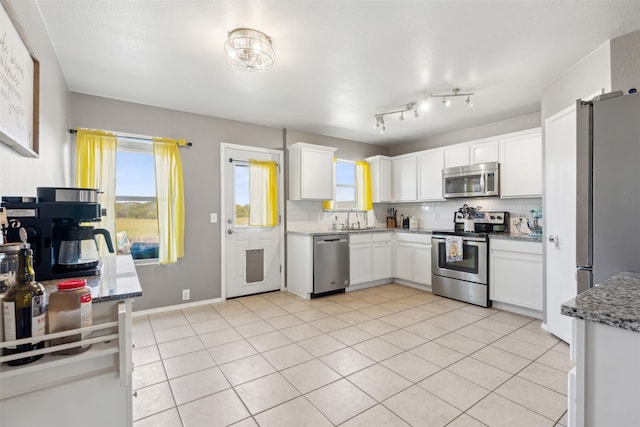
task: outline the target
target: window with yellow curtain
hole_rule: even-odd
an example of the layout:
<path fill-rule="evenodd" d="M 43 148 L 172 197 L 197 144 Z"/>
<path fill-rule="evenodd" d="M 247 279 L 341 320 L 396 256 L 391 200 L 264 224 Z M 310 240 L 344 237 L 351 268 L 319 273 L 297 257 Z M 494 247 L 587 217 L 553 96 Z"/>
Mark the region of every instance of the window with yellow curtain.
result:
<path fill-rule="evenodd" d="M 323 206 L 325 210 L 343 210 L 354 209 L 363 211 L 372 209 L 371 184 L 369 166 L 366 161 L 354 161 L 334 159 L 335 188 L 334 195 L 334 200 L 324 201 Z"/>

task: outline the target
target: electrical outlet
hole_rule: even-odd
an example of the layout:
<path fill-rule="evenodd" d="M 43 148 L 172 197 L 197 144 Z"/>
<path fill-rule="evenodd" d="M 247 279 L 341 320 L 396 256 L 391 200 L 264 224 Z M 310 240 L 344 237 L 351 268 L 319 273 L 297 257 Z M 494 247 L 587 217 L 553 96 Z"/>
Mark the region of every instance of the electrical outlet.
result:
<path fill-rule="evenodd" d="M 190 289 L 183 289 L 182 292 L 182 300 L 190 300 Z"/>

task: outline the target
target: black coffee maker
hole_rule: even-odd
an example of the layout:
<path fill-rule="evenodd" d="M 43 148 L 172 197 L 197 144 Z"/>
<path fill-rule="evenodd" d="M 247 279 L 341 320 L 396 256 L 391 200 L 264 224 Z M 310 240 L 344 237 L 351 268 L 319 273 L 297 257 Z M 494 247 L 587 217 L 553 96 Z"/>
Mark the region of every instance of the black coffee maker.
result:
<path fill-rule="evenodd" d="M 110 234 L 106 229 L 97 229 L 85 224 L 89 222 L 99 222 L 103 214 L 98 199 L 99 191 L 95 189 L 77 188 L 37 187 L 37 197 L 2 197 L 2 205 L 5 209 L 9 224 L 6 237 L 8 242 L 20 242 L 19 229 L 24 228 L 27 233 L 27 240 L 34 252 L 34 266 L 37 280 L 43 280 L 100 275 L 101 267 L 95 236 L 99 234 L 105 238 L 109 252 L 114 252 Z"/>

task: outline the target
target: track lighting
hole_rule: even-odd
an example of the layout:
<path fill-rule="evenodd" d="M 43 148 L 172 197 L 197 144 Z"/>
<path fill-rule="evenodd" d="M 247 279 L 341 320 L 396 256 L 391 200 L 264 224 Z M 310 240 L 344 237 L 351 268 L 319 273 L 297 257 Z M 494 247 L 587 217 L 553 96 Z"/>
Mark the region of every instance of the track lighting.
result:
<path fill-rule="evenodd" d="M 451 104 L 451 98 L 466 96 L 466 105 L 471 108 L 474 104 L 470 97 L 474 95 L 474 92 L 461 93 L 459 88 L 454 88 L 451 93 L 445 94 L 435 94 L 423 95 L 421 100 L 418 102 L 411 102 L 406 104 L 404 108 L 387 112 L 375 114 L 376 123 L 374 128 L 382 133 L 386 130 L 386 126 L 387 122 L 383 119 L 387 115 L 399 114 L 398 121 L 404 121 L 404 112 L 412 112 L 416 118 L 420 115 L 420 109 L 423 113 L 426 112 L 429 106 L 427 102 L 429 99 L 436 98 L 441 98 L 443 106 L 449 107 Z"/>

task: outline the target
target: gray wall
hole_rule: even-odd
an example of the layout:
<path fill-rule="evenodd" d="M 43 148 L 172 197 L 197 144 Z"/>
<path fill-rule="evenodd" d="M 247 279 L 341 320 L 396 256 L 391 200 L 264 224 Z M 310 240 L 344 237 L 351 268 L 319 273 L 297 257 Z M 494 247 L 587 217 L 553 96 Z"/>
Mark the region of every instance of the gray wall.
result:
<path fill-rule="evenodd" d="M 563 110 L 574 103 L 577 99 L 587 97 L 595 92 L 603 90 L 607 93 L 611 88 L 611 75 L 610 42 L 608 41 L 568 70 L 543 89 L 541 105 L 542 121 Z"/>
<path fill-rule="evenodd" d="M 621 90 L 627 93 L 630 88 L 635 88 L 640 90 L 640 31 L 637 31 L 611 40 L 611 86 L 612 90 Z"/>
<path fill-rule="evenodd" d="M 346 160 L 363 160 L 364 158 L 376 155 L 389 155 L 389 148 L 381 146 L 337 138 L 327 136 L 287 130 L 286 135 L 286 145 L 288 146 L 298 142 L 302 142 L 312 144 L 328 146 L 338 148 L 335 154 L 338 158 Z"/>
<path fill-rule="evenodd" d="M 282 130 L 244 123 L 76 93 L 70 93 L 70 127 L 85 127 L 119 132 L 190 140 L 194 147 L 181 149 L 185 191 L 186 218 L 185 241 L 185 257 L 174 264 L 164 266 L 158 265 L 144 265 L 136 267 L 143 289 L 143 297 L 136 299 L 135 310 L 140 310 L 183 303 L 180 292 L 184 288 L 191 288 L 191 301 L 203 300 L 220 297 L 221 293 L 220 238 L 221 223 L 210 224 L 210 213 L 220 213 L 220 142 L 278 149 L 282 147 Z"/>
<path fill-rule="evenodd" d="M 2 0 L 15 15 L 18 22 L 24 30 L 23 36 L 30 47 L 35 57 L 40 63 L 40 155 L 38 159 L 24 157 L 0 142 L 0 196 L 9 195 L 28 195 L 35 196 L 37 186 L 64 186 L 70 184 L 70 139 L 67 130 L 68 110 L 68 89 L 61 69 L 45 28 L 40 18 L 40 13 L 34 1 Z"/>
<path fill-rule="evenodd" d="M 529 129 L 541 126 L 540 112 L 526 115 L 461 130 L 445 134 L 430 137 L 423 140 L 396 145 L 392 146 L 390 151 L 392 156 L 445 146 L 489 137 Z"/>

